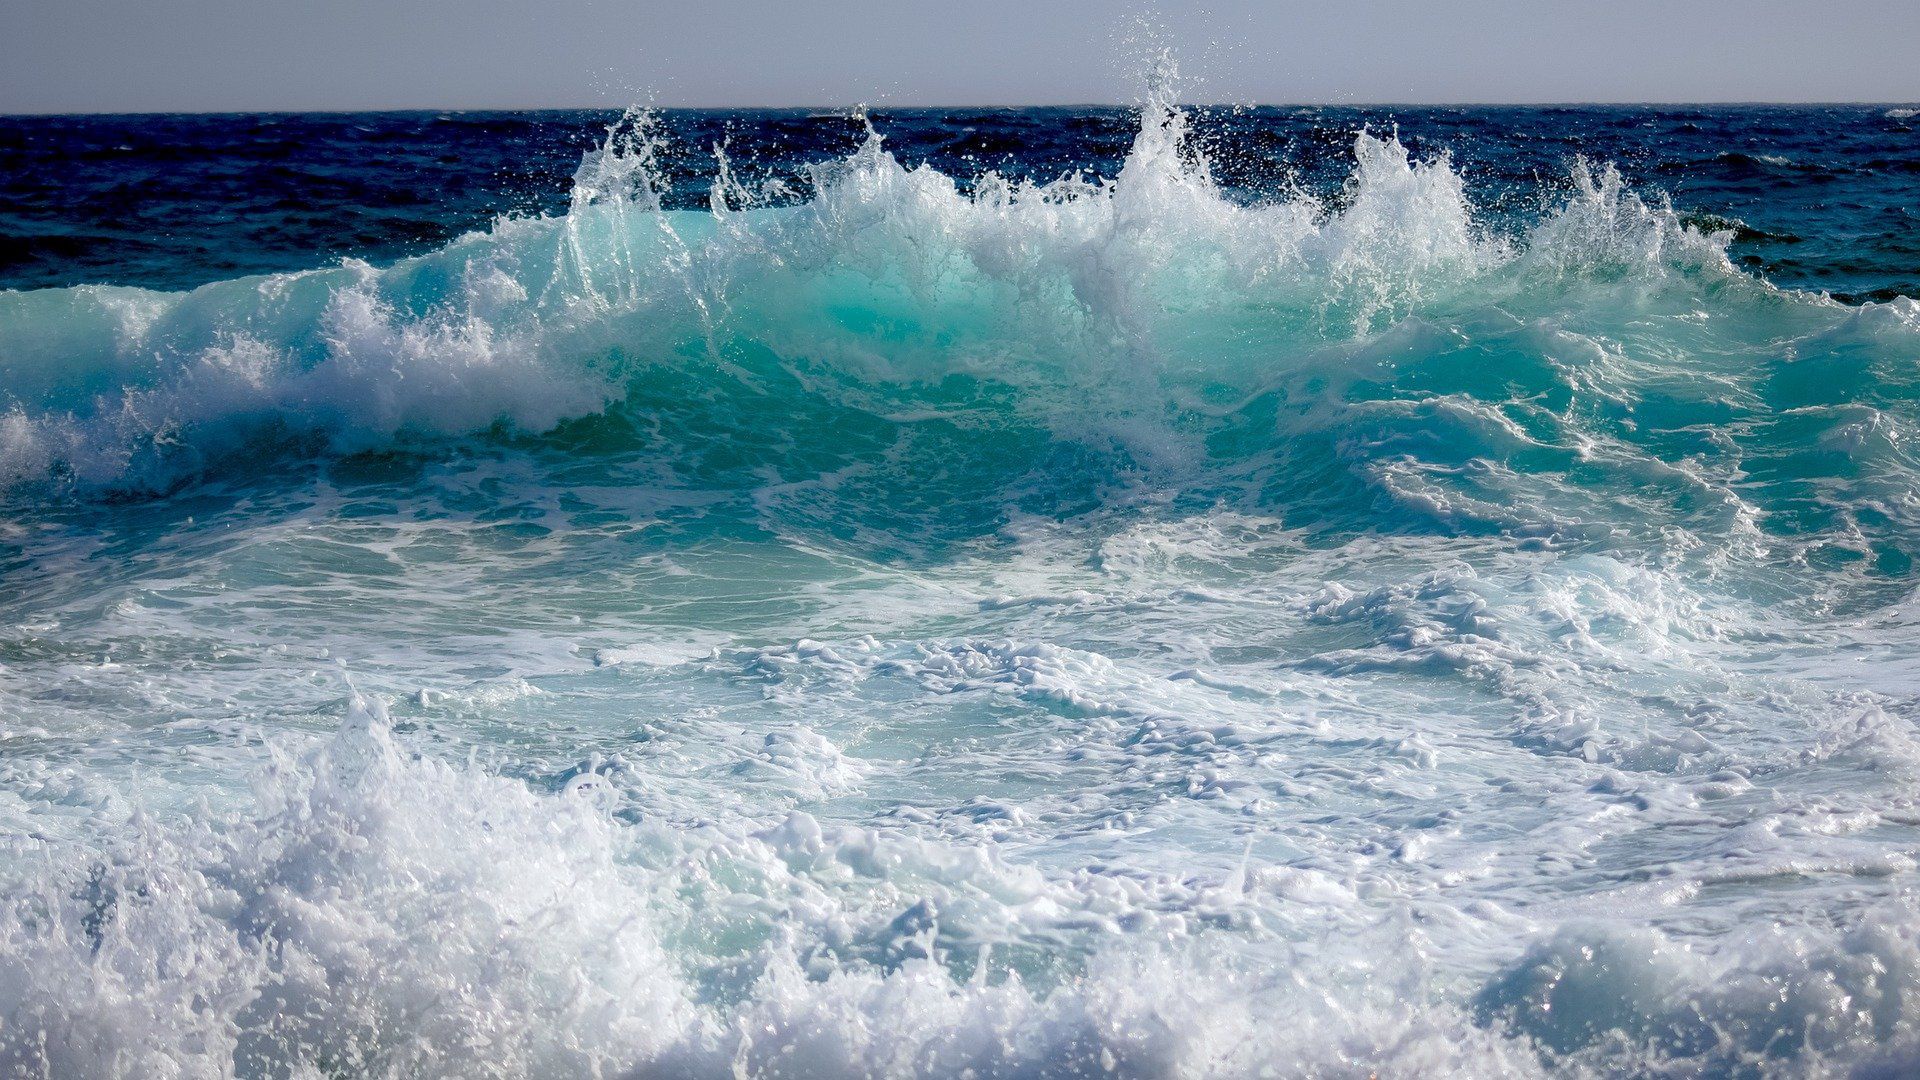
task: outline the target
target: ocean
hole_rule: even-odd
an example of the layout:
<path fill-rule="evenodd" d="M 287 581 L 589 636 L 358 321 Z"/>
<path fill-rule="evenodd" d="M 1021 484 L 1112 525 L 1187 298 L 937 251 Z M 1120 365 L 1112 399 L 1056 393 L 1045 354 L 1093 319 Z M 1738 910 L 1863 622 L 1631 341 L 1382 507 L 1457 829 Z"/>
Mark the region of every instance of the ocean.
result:
<path fill-rule="evenodd" d="M 1920 1067 L 1920 120 L 1910 106 L 1194 108 L 1156 90 L 1138 108 L 0 117 L 0 1077 L 1167 1077 L 1900 1076 Z"/>

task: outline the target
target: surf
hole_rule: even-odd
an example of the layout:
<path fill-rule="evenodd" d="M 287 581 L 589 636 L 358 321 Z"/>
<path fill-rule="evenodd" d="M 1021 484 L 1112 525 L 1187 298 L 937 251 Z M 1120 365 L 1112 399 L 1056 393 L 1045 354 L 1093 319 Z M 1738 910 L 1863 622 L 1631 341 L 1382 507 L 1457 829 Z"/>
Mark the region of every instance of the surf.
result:
<path fill-rule="evenodd" d="M 672 204 L 664 118 L 630 112 L 577 165 L 565 211 L 504 219 L 416 257 L 214 282 L 182 293 L 99 285 L 0 293 L 0 745 L 0 1073 L 25 1075 L 976 1076 L 1540 1075 L 1897 1073 L 1915 1060 L 1919 962 L 1913 895 L 1912 569 L 1920 304 L 1854 303 L 1778 287 L 1729 260 L 1730 235 L 1596 162 L 1569 161 L 1518 226 L 1495 222 L 1446 153 L 1415 153 L 1390 130 L 1352 133 L 1350 175 L 1334 196 L 1235 194 L 1166 80 L 1154 85 L 1120 167 L 1037 180 L 951 175 L 893 154 L 881 119 L 787 190 L 754 179 L 744 138 L 716 149 L 705 207 Z"/>

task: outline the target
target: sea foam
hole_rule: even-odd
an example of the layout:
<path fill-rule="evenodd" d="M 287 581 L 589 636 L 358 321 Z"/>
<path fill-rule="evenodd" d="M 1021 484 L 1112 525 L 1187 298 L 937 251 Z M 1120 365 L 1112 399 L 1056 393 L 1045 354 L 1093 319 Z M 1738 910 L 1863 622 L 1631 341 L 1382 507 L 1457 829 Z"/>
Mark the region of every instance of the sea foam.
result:
<path fill-rule="evenodd" d="M 1119 173 L 1028 182 L 903 165 L 879 131 L 811 172 L 803 201 L 743 181 L 723 151 L 707 210 L 663 209 L 660 121 L 632 114 L 580 163 L 565 214 L 504 220 L 417 258 L 213 283 L 183 294 L 100 286 L 0 293 L 0 499 L 0 1076 L 1186 1076 L 1905 1075 L 1919 1060 L 1913 594 L 1920 307 L 1905 297 L 1863 306 L 1774 287 L 1729 262 L 1726 233 L 1699 229 L 1604 165 L 1573 161 L 1522 230 L 1488 225 L 1450 159 L 1363 132 L 1335 198 L 1232 196 L 1166 91 L 1155 90 Z"/>

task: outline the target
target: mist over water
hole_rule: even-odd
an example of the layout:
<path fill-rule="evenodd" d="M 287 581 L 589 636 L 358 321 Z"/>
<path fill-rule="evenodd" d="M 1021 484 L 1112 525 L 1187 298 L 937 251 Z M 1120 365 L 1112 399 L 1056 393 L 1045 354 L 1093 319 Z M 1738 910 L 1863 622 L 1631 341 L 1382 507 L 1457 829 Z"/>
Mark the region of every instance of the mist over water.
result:
<path fill-rule="evenodd" d="M 903 165 L 878 124 L 789 183 L 755 168 L 744 132 L 716 151 L 704 207 L 668 171 L 670 123 L 633 112 L 578 164 L 564 211 L 509 218 L 401 260 L 219 280 L 185 291 L 94 285 L 0 291 L 0 1074 L 26 1076 L 1167 1076 L 1900 1075 L 1920 1066 L 1915 574 L 1920 308 L 1877 263 L 1878 291 L 1780 287 L 1729 257 L 1750 224 L 1681 211 L 1603 160 L 1572 157 L 1520 204 L 1484 206 L 1443 147 L 1414 153 L 1389 129 L 1351 133 L 1351 172 L 1331 189 L 1249 194 L 1157 82 L 1119 169 L 1037 177 Z"/>

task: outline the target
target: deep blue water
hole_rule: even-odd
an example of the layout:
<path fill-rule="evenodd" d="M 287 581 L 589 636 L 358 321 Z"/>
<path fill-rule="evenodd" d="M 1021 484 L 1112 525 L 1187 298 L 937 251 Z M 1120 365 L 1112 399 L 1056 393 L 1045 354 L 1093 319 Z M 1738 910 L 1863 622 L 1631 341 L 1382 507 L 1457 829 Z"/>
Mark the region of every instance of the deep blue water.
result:
<path fill-rule="evenodd" d="M 0 117 L 0 289 L 106 282 L 181 289 L 232 276 L 313 268 L 345 256 L 385 261 L 430 249 L 501 215 L 560 211 L 580 152 L 598 145 L 617 111 Z M 1851 106 L 1211 108 L 1195 112 L 1195 136 L 1229 195 L 1251 201 L 1294 190 L 1335 196 L 1351 173 L 1354 131 L 1396 132 L 1414 154 L 1449 153 L 1489 227 L 1512 228 L 1540 210 L 1576 155 L 1617 164 L 1631 183 L 1667 194 L 1688 219 L 1737 230 L 1733 253 L 1738 263 L 1784 286 L 1828 291 L 1851 301 L 1920 292 L 1920 121 L 1899 106 Z M 1135 114 L 1119 108 L 876 110 L 872 121 L 903 163 L 928 164 L 965 183 L 984 170 L 1045 181 L 1076 169 L 1112 175 L 1133 140 Z M 804 199 L 807 164 L 852 152 L 864 130 L 848 115 L 785 111 L 674 111 L 665 112 L 667 206 L 704 206 L 717 142 L 728 144 L 744 176 L 785 180 Z"/>
<path fill-rule="evenodd" d="M 1179 110 L 1161 87 L 1143 109 L 748 113 L 36 118 L 0 120 L 0 1077 L 1883 1077 L 1920 1075 L 1920 140 L 1906 107 Z"/>

